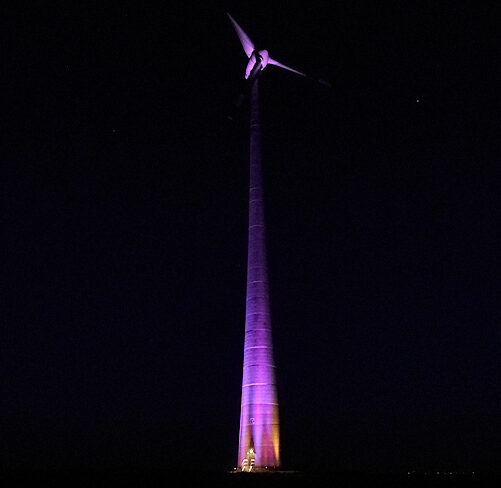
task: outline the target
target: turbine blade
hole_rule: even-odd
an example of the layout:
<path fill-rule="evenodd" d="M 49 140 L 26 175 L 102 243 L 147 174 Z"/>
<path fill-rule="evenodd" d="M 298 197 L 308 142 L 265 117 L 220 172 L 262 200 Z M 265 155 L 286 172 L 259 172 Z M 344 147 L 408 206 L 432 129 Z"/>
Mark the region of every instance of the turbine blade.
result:
<path fill-rule="evenodd" d="M 317 80 L 319 83 L 329 88 L 333 88 L 332 87 L 331 83 L 326 80 L 325 80 L 321 78 Z"/>
<path fill-rule="evenodd" d="M 304 77 L 307 77 L 307 75 L 303 73 L 285 65 L 271 58 L 269 58 L 268 63 L 295 73 Z"/>
<path fill-rule="evenodd" d="M 239 38 L 243 48 L 248 58 L 250 58 L 255 48 L 253 43 L 251 40 L 243 30 L 228 12 L 226 12 Z"/>
<path fill-rule="evenodd" d="M 269 58 L 268 63 L 277 66 L 295 73 L 311 80 L 316 81 L 325 86 L 329 88 L 332 88 L 332 86 L 327 80 L 314 78 L 306 74 L 289 67 L 271 58 Z"/>

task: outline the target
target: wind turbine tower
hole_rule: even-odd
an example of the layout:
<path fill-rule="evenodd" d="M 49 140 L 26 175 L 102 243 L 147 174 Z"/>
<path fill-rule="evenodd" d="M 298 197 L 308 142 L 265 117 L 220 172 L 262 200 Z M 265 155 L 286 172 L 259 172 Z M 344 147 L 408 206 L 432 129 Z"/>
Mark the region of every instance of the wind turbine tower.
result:
<path fill-rule="evenodd" d="M 266 237 L 261 149 L 261 135 L 259 113 L 259 95 L 258 82 L 261 71 L 268 65 L 274 65 L 305 77 L 305 74 L 282 64 L 271 58 L 266 50 L 257 50 L 252 41 L 232 17 L 228 14 L 230 20 L 239 38 L 248 60 L 245 77 L 250 84 L 250 164 L 248 250 L 245 329 L 243 372 L 238 457 L 238 469 L 245 471 L 260 471 L 280 468 L 280 437 L 279 406 L 276 388 L 275 366 L 273 356 L 266 244 Z M 317 80 L 326 85 L 323 80 Z"/>

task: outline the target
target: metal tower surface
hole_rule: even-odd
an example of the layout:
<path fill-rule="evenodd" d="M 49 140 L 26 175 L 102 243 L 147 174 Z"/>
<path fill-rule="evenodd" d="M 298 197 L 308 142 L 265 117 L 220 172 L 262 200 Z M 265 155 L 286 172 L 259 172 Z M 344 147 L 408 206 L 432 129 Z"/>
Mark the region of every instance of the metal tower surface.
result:
<path fill-rule="evenodd" d="M 279 427 L 279 410 L 275 377 L 275 368 L 273 357 L 266 247 L 261 150 L 261 139 L 259 115 L 258 77 L 260 67 L 258 66 L 251 77 L 250 152 L 249 217 L 246 310 L 243 373 L 238 458 L 238 466 L 245 471 L 280 467 Z"/>

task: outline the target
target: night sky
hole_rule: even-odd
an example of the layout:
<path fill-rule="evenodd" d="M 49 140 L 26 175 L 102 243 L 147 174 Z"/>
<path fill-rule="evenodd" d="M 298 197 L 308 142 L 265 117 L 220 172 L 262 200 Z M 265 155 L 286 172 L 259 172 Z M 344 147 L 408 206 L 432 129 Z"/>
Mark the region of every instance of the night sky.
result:
<path fill-rule="evenodd" d="M 332 81 L 332 90 L 271 66 L 262 73 L 261 96 L 272 314 L 281 416 L 282 459 L 286 468 L 364 470 L 499 469 L 501 458 L 500 252 L 501 186 L 501 43 L 498 2 L 436 2 L 368 4 L 344 1 L 324 5 L 253 2 L 200 7 L 122 3 L 103 7 L 77 6 L 74 2 L 7 12 L 2 18 L 2 227 L 1 464 L 4 468 L 28 467 L 121 466 L 226 469 L 236 464 L 244 335 L 248 176 L 248 103 L 235 110 L 234 100 L 246 87 L 243 80 L 246 58 L 224 12 L 228 9 L 257 44 L 281 62 Z"/>

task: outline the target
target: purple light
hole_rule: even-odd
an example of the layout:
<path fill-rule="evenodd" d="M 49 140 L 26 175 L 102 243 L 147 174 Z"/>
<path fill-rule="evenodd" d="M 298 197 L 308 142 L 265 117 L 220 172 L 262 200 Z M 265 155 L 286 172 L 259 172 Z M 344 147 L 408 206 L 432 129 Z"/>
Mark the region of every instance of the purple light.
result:
<path fill-rule="evenodd" d="M 260 132 L 258 102 L 258 82 L 257 77 L 253 82 L 251 90 L 250 153 L 249 227 L 248 244 L 247 292 L 243 373 L 238 460 L 238 465 L 245 470 L 249 470 L 253 462 L 253 468 L 280 467 L 279 441 L 279 417 L 275 375 L 275 366 L 273 361 L 268 279 L 265 236 L 265 231 Z"/>

